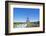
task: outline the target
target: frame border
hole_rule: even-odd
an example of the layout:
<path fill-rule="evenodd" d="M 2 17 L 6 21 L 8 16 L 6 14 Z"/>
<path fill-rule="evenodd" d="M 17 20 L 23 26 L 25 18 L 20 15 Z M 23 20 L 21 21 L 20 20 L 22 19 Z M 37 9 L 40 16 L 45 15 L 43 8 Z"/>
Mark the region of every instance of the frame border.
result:
<path fill-rule="evenodd" d="M 5 1 L 5 35 L 13 35 L 24 34 L 31 34 L 35 33 L 33 34 L 38 33 L 44 33 L 45 31 L 45 3 L 35 2 L 28 2 L 16 1 Z M 8 21 L 8 4 L 9 2 L 16 3 L 22 3 L 33 4 L 38 4 L 43 5 L 43 31 L 39 31 L 33 32 L 27 32 L 15 33 L 9 33 L 9 31 L 8 24 L 9 26 Z"/>

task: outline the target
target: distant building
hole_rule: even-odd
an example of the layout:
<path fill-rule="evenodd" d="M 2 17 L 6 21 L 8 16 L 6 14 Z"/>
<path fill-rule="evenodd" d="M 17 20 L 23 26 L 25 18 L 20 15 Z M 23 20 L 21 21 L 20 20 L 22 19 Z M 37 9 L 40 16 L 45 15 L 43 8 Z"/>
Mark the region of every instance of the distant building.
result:
<path fill-rule="evenodd" d="M 29 17 L 27 17 L 26 23 L 29 24 L 30 22 Z"/>

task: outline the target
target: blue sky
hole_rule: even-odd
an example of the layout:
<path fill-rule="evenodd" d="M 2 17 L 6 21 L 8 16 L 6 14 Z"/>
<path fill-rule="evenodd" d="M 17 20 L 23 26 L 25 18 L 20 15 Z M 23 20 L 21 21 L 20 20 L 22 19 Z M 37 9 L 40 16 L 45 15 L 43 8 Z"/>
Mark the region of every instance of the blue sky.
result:
<path fill-rule="evenodd" d="M 27 18 L 28 17 L 30 18 L 28 19 L 32 22 L 37 21 L 39 21 L 39 9 L 37 8 L 13 8 L 13 21 L 16 22 L 26 22 Z"/>

